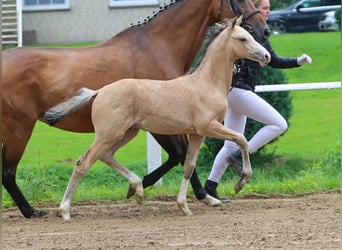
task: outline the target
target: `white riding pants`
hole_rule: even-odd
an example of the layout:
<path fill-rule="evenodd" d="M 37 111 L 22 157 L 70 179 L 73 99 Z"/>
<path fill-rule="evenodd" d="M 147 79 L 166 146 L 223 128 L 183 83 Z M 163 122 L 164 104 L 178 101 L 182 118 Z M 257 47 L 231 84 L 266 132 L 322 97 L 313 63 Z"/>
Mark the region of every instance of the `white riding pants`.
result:
<path fill-rule="evenodd" d="M 279 112 L 263 99 L 254 92 L 238 88 L 232 88 L 227 98 L 228 100 L 228 109 L 224 121 L 225 126 L 243 134 L 245 130 L 246 122 L 248 117 L 261 123 L 266 124 L 248 141 L 249 153 L 253 153 L 286 131 L 288 126 L 286 121 Z M 238 149 L 238 145 L 231 141 L 225 140 L 223 146 L 216 156 L 208 179 L 217 183 L 219 182 L 225 171 L 228 166 L 227 157 Z"/>

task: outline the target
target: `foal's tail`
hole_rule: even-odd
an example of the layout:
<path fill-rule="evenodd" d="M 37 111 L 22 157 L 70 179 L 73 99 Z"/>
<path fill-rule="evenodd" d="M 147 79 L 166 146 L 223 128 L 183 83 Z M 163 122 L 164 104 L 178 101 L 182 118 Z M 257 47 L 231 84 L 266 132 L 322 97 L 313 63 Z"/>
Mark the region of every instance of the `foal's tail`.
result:
<path fill-rule="evenodd" d="M 96 96 L 98 94 L 98 90 L 93 90 L 86 88 L 80 88 L 74 96 L 67 100 L 53 107 L 47 111 L 45 112 L 44 117 L 48 124 L 52 126 L 54 125 L 61 120 L 66 116 L 72 113 L 81 107 L 88 102 L 91 98 Z"/>

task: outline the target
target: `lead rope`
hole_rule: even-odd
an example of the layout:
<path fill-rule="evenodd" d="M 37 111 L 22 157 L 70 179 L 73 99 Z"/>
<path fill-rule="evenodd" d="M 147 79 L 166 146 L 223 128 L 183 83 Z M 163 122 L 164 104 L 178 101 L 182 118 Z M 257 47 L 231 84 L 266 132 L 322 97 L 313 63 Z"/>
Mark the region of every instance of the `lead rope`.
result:
<path fill-rule="evenodd" d="M 245 15 L 243 17 L 242 22 L 244 22 L 249 18 L 254 15 L 258 13 L 259 13 L 261 12 L 257 9 L 255 9 Z"/>
<path fill-rule="evenodd" d="M 227 0 L 227 4 L 230 10 L 234 12 L 237 17 L 240 14 L 236 7 L 232 2 L 232 0 Z M 218 13 L 218 22 L 221 18 L 223 7 L 223 0 L 221 0 L 220 3 Z"/>
<path fill-rule="evenodd" d="M 216 20 L 220 21 L 223 7 L 223 0 L 221 0 L 220 3 L 218 11 L 218 19 Z"/>
<path fill-rule="evenodd" d="M 236 16 L 237 16 L 241 15 L 237 8 L 232 1 L 233 0 L 227 0 L 227 4 L 228 4 L 230 10 L 234 12 Z"/>
<path fill-rule="evenodd" d="M 228 4 L 230 10 L 234 12 L 236 16 L 240 16 L 241 14 L 236 6 L 234 5 L 233 0 L 227 0 L 227 4 Z M 243 23 L 252 16 L 260 12 L 256 7 L 255 9 L 248 13 L 243 16 L 242 23 Z M 222 10 L 223 0 L 220 1 L 219 17 L 221 16 L 222 12 Z"/>

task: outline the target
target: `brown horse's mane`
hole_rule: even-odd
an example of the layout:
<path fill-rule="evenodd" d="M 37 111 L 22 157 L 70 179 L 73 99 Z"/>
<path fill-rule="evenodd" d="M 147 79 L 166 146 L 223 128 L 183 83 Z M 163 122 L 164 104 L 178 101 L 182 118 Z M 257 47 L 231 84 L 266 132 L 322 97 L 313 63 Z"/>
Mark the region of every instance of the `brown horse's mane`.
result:
<path fill-rule="evenodd" d="M 164 4 L 164 6 L 160 6 L 159 10 L 157 11 L 153 11 L 152 14 L 154 15 L 150 16 L 147 16 L 144 20 L 143 22 L 139 21 L 138 20 L 136 24 L 132 23 L 131 23 L 129 27 L 126 28 L 114 35 L 108 39 L 100 43 L 100 45 L 107 45 L 112 43 L 113 39 L 116 39 L 117 37 L 133 30 L 136 28 L 144 27 L 144 25 L 148 24 L 157 17 L 161 15 L 159 14 L 162 14 L 171 7 L 173 7 L 177 5 L 178 3 L 182 3 L 185 1 L 183 0 L 171 0 L 169 4 Z"/>
<path fill-rule="evenodd" d="M 160 6 L 158 12 L 154 11 L 152 12 L 153 16 L 147 16 L 147 18 L 142 22 L 139 21 L 135 24 L 131 23 L 129 28 L 135 27 L 138 26 L 145 24 L 149 22 L 159 15 L 160 14 L 166 10 L 171 6 L 175 5 L 175 4 L 184 1 L 182 0 L 170 0 L 172 1 L 168 4 L 165 3 L 164 6 Z"/>

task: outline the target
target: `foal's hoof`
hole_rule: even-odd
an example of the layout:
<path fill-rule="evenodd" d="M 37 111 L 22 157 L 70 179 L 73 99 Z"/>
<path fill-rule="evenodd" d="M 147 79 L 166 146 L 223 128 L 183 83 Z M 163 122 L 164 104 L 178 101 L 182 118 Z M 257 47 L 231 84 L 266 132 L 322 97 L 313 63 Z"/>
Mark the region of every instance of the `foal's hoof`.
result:
<path fill-rule="evenodd" d="M 241 178 L 243 178 L 243 165 L 242 154 L 240 150 L 236 150 L 232 155 L 228 156 L 227 161 L 232 167 L 236 174 Z"/>
<path fill-rule="evenodd" d="M 190 210 L 186 204 L 181 204 L 177 203 L 178 207 L 182 210 L 185 215 L 190 216 L 194 214 L 190 211 Z"/>
<path fill-rule="evenodd" d="M 61 208 L 58 210 L 59 216 L 64 217 L 62 218 L 66 221 L 70 221 L 70 215 L 69 211 L 67 211 L 64 209 Z"/>
<path fill-rule="evenodd" d="M 238 193 L 242 190 L 243 186 L 240 181 L 236 183 L 234 187 L 234 189 L 235 193 Z"/>
<path fill-rule="evenodd" d="M 128 199 L 134 195 L 136 196 L 136 200 L 138 204 L 142 204 L 144 195 L 144 192 L 143 187 L 141 182 L 140 182 L 133 184 L 131 183 L 129 186 L 128 191 L 126 197 Z"/>
<path fill-rule="evenodd" d="M 139 205 L 142 205 L 143 203 L 143 196 L 136 195 L 136 200 Z"/>
<path fill-rule="evenodd" d="M 248 177 L 247 175 L 243 174 L 243 175 L 237 183 L 236 183 L 234 188 L 235 192 L 236 193 L 240 192 L 242 190 L 246 183 L 250 182 L 249 181 L 250 176 Z"/>
<path fill-rule="evenodd" d="M 131 183 L 128 188 L 127 194 L 126 195 L 127 200 L 128 199 L 134 195 L 136 191 L 135 190 L 131 185 Z"/>

